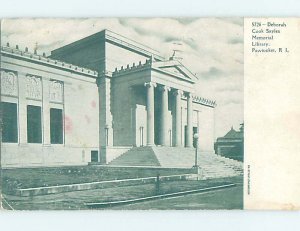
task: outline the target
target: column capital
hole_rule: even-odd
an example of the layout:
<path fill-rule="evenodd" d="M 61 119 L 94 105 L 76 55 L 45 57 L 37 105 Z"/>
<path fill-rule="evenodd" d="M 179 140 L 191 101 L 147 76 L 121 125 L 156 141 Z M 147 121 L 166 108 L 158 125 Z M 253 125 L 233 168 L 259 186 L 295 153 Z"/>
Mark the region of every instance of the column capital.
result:
<path fill-rule="evenodd" d="M 162 85 L 161 84 L 158 88 L 159 90 L 163 92 L 165 91 L 169 91 L 172 89 L 170 87 Z"/>
<path fill-rule="evenodd" d="M 186 92 L 186 97 L 188 98 L 192 98 L 193 97 L 193 93 L 189 92 Z"/>
<path fill-rule="evenodd" d="M 172 93 L 176 96 L 178 95 L 182 96 L 183 95 L 183 91 L 178 89 L 175 89 L 174 93 Z"/>
<path fill-rule="evenodd" d="M 157 84 L 154 82 L 148 82 L 144 83 L 144 86 L 149 88 L 152 87 L 157 87 Z"/>

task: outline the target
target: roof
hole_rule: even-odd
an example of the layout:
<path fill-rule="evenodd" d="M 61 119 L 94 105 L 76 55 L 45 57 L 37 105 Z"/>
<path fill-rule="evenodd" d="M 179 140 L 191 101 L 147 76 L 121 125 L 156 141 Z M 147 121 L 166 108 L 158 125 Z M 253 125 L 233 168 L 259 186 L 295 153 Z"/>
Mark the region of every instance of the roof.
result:
<path fill-rule="evenodd" d="M 161 56 L 160 52 L 149 47 L 145 45 L 131 39 L 116 33 L 106 29 L 91 35 L 83 38 L 64 46 L 60 47 L 56 49 L 51 52 L 51 56 L 56 56 L 56 55 L 61 53 L 62 52 L 66 52 L 71 49 L 83 47 L 91 43 L 98 41 L 104 40 L 117 45 L 128 49 L 147 57 L 151 57 L 152 56 L 157 60 L 164 60 L 164 56 Z"/>
<path fill-rule="evenodd" d="M 59 69 L 84 75 L 96 78 L 95 77 L 99 76 L 97 72 L 93 70 L 81 67 L 68 63 L 50 58 L 45 56 L 45 54 L 41 55 L 37 54 L 36 52 L 34 53 L 29 52 L 27 48 L 24 50 L 20 50 L 18 46 L 15 48 L 10 47 L 8 43 L 7 46 L 1 46 L 1 47 L 0 51 L 1 55 L 5 55 L 10 57 L 19 59 L 43 65 L 48 66 Z"/>
<path fill-rule="evenodd" d="M 177 77 L 178 78 L 184 79 L 194 84 L 197 78 L 197 77 L 190 72 L 183 64 L 176 60 L 162 61 L 154 61 L 153 58 L 152 59 L 148 59 L 145 63 L 139 62 L 138 64 L 134 63 L 131 65 L 128 64 L 125 68 L 122 65 L 120 69 L 116 68 L 112 74 L 112 76 L 119 76 L 126 75 L 130 73 L 147 69 L 153 69 L 161 71 L 165 73 L 170 74 Z M 193 95 L 193 102 L 207 106 L 215 108 L 217 105 L 215 100 L 213 100 L 201 97 L 198 95 Z M 186 99 L 186 96 L 183 95 L 182 98 Z"/>
<path fill-rule="evenodd" d="M 221 138 L 234 139 L 242 139 L 243 137 L 243 133 L 239 131 L 234 130 L 232 126 L 231 129 L 224 137 Z"/>
<path fill-rule="evenodd" d="M 161 70 L 175 74 L 179 74 L 180 75 L 187 80 L 191 81 L 194 83 L 199 79 L 186 67 L 180 62 L 177 60 L 167 60 L 165 61 L 161 61 L 153 62 L 152 65 L 153 68 L 158 68 Z"/>
<path fill-rule="evenodd" d="M 137 64 L 134 63 L 131 65 L 128 64 L 125 68 L 122 65 L 120 69 L 116 68 L 115 69 L 114 73 L 115 75 L 119 75 L 138 70 L 139 69 L 146 67 L 174 76 L 178 78 L 183 79 L 189 82 L 194 83 L 199 79 L 187 69 L 183 64 L 176 60 L 162 61 L 156 61 L 152 55 L 151 58 L 146 60 L 146 63 L 141 63 L 141 61 Z"/>

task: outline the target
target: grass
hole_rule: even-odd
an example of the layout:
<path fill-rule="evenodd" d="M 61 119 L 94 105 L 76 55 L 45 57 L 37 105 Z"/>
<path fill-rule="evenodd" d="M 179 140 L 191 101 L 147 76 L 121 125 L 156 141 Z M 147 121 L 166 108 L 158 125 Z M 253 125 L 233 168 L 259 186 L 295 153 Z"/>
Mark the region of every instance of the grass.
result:
<path fill-rule="evenodd" d="M 73 167 L 10 169 L 3 169 L 1 173 L 2 177 L 2 188 L 5 199 L 15 210 L 70 210 L 88 209 L 85 205 L 86 202 L 103 202 L 130 199 L 168 193 L 197 189 L 231 183 L 238 183 L 237 187 L 203 193 L 188 195 L 175 198 L 171 198 L 108 208 L 111 209 L 241 209 L 243 204 L 242 176 L 235 177 L 214 179 L 195 181 L 175 181 L 161 182 L 160 187 L 158 192 L 155 184 L 146 184 L 82 191 L 78 191 L 47 195 L 30 197 L 20 197 L 9 195 L 11 190 L 18 188 L 36 187 L 77 183 L 82 183 L 118 179 L 124 179 L 156 176 L 157 174 L 164 175 L 171 175 L 192 173 L 193 169 L 166 169 L 115 167 L 97 166 L 85 166 Z M 4 208 L 9 208 L 3 203 Z"/>
<path fill-rule="evenodd" d="M 232 177 L 230 178 L 224 178 L 196 181 L 181 181 L 161 182 L 159 193 L 162 194 L 190 190 L 204 188 L 235 182 L 239 185 L 238 187 L 227 189 L 208 192 L 207 194 L 196 194 L 188 195 L 177 198 L 172 198 L 127 205 L 108 208 L 109 209 L 237 209 L 242 208 L 243 200 L 242 184 L 242 177 Z M 142 184 L 144 185 L 139 185 L 101 189 L 82 191 L 77 191 L 58 194 L 30 197 L 20 197 L 5 195 L 5 198 L 14 209 L 19 210 L 71 210 L 88 209 L 84 203 L 89 202 L 103 202 L 137 198 L 156 195 L 157 191 L 155 184 Z"/>
<path fill-rule="evenodd" d="M 35 187 L 52 186 L 68 184 L 85 183 L 109 180 L 125 179 L 145 177 L 155 176 L 158 174 L 162 176 L 168 175 L 185 174 L 192 173 L 192 169 L 164 169 L 142 168 L 115 167 L 97 166 L 71 166 L 73 167 L 37 168 L 3 169 L 1 173 L 2 181 L 2 189 L 3 193 L 10 194 L 17 189 Z"/>
<path fill-rule="evenodd" d="M 212 210 L 222 209 L 224 210 L 243 209 L 243 188 L 240 184 L 235 187 L 229 188 L 212 191 L 201 193 L 191 194 L 174 198 L 168 198 L 146 202 L 114 207 L 111 209 L 120 210 L 148 210 L 152 209 L 159 210 L 182 210 L 187 209 L 192 210 L 201 210 L 199 209 Z"/>

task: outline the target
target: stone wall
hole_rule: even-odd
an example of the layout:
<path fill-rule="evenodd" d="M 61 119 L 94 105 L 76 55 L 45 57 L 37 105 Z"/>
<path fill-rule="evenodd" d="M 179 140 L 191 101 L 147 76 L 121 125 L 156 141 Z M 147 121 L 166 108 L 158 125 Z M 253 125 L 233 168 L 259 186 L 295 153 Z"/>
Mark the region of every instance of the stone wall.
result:
<path fill-rule="evenodd" d="M 100 73 L 106 70 L 105 65 L 105 45 L 104 40 L 97 39 L 91 42 L 78 43 L 78 41 L 74 44 L 68 45 L 64 47 L 58 49 L 52 52 L 50 57 L 56 59 L 71 63 L 80 66 L 90 68 L 96 70 Z"/>
<path fill-rule="evenodd" d="M 194 106 L 199 110 L 198 116 L 199 126 L 198 124 L 199 130 L 199 150 L 205 152 L 209 152 L 213 153 L 214 151 L 214 108 L 197 104 L 193 104 L 198 106 Z"/>
<path fill-rule="evenodd" d="M 128 75 L 119 75 L 117 74 L 112 76 L 111 91 L 111 106 L 113 118 L 114 146 L 135 146 L 136 132 L 135 134 L 136 124 L 136 117 L 144 116 L 145 120 L 147 116 L 141 115 L 137 115 L 136 109 L 136 105 L 145 105 L 145 94 L 143 97 L 144 83 L 150 80 L 150 71 L 146 69 L 138 72 L 131 73 Z M 139 89 L 138 91 L 137 86 Z"/>
<path fill-rule="evenodd" d="M 18 143 L 2 143 L 1 150 L 1 161 L 2 167 L 18 167 L 41 166 L 74 165 L 83 165 L 90 162 L 91 155 L 91 151 L 98 151 L 99 147 L 99 142 L 98 127 L 99 121 L 98 110 L 98 89 L 96 83 L 96 74 L 87 75 L 81 74 L 79 70 L 75 72 L 59 67 L 46 65 L 38 59 L 31 58 L 29 61 L 21 56 L 10 57 L 2 54 L 1 60 L 2 76 L 6 75 L 2 72 L 11 72 L 15 73 L 17 91 L 18 95 L 9 94 L 3 90 L 1 97 L 1 101 L 15 103 L 18 105 Z M 27 143 L 27 105 L 33 105 L 41 107 L 42 143 Z M 62 109 L 63 115 L 63 144 L 51 144 L 50 137 L 50 108 Z"/>
<path fill-rule="evenodd" d="M 134 63 L 138 63 L 140 62 L 145 63 L 147 59 L 149 59 L 150 58 L 136 53 L 135 52 L 125 48 L 116 45 L 108 42 L 106 42 L 105 45 L 105 50 L 106 60 L 105 58 L 106 64 L 106 71 L 114 72 L 115 68 L 121 69 L 122 65 L 125 69 L 128 64 L 132 65 Z"/>

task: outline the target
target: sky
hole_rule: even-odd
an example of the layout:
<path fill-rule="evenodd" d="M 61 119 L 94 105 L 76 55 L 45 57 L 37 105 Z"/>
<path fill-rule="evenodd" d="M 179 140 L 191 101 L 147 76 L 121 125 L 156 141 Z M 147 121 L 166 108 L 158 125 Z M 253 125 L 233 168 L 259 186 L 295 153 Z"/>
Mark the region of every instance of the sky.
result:
<path fill-rule="evenodd" d="M 78 19 L 7 19 L 2 21 L 1 31 L 2 45 L 9 42 L 11 46 L 19 45 L 20 49 L 28 47 L 31 52 L 37 45 L 38 53 L 45 52 L 48 56 L 52 50 L 105 29 L 107 29 L 144 44 L 160 52 L 164 57 L 168 58 L 173 55 L 173 50 L 179 50 L 176 55 L 187 68 L 197 76 L 199 80 L 196 84 L 196 91 L 199 96 L 208 98 L 216 101 L 217 105 L 215 112 L 215 138 L 225 135 L 232 127 L 237 130 L 244 119 L 243 110 L 244 101 L 243 94 L 243 56 L 243 18 L 85 18 Z"/>

